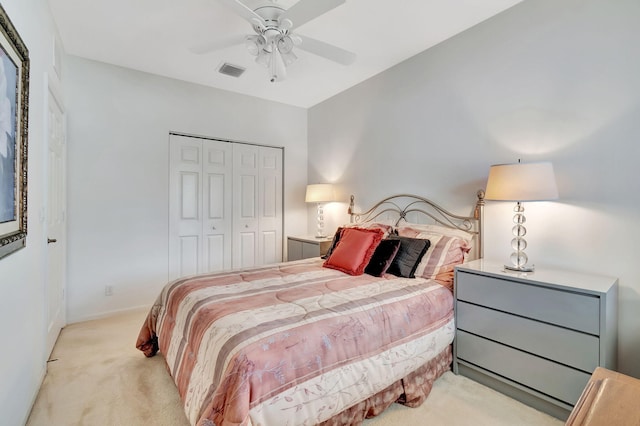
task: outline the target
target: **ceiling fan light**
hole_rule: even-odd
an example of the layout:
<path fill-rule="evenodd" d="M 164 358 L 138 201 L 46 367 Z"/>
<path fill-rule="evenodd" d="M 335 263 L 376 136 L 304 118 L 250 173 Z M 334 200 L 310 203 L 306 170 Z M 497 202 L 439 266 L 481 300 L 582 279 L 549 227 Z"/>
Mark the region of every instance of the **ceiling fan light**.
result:
<path fill-rule="evenodd" d="M 266 53 L 263 51 L 255 58 L 255 62 L 267 68 L 269 67 L 270 61 L 270 54 Z"/>
<path fill-rule="evenodd" d="M 287 35 L 283 36 L 277 40 L 277 45 L 278 49 L 282 54 L 286 54 L 291 52 L 294 46 L 294 43 L 291 37 Z"/>
<path fill-rule="evenodd" d="M 290 65 L 298 59 L 298 58 L 293 52 L 289 52 L 287 53 L 282 53 L 281 55 L 285 65 L 288 66 Z"/>
<path fill-rule="evenodd" d="M 260 36 L 256 35 L 246 36 L 245 45 L 249 53 L 254 56 L 258 56 L 263 49 L 264 49 L 265 43 L 264 39 Z"/>
<path fill-rule="evenodd" d="M 302 44 L 302 38 L 299 36 L 295 34 L 289 34 L 289 36 L 295 46 L 298 46 Z"/>

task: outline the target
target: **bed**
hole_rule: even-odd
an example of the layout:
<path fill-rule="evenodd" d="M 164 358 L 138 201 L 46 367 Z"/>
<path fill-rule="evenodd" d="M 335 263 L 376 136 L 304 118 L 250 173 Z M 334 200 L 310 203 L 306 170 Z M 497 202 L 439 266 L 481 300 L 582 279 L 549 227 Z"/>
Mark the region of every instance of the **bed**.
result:
<path fill-rule="evenodd" d="M 353 198 L 349 207 L 350 223 L 338 229 L 326 258 L 314 258 L 247 269 L 200 275 L 175 280 L 163 288 L 142 326 L 136 345 L 148 358 L 160 351 L 175 382 L 190 423 L 197 426 L 260 425 L 354 425 L 378 414 L 396 401 L 411 407 L 420 405 L 428 395 L 434 381 L 451 368 L 451 344 L 455 333 L 452 290 L 454 265 L 481 256 L 481 242 L 483 194 L 480 190 L 471 216 L 454 215 L 428 199 L 411 195 L 398 195 L 384 199 L 365 212 L 356 213 Z"/>

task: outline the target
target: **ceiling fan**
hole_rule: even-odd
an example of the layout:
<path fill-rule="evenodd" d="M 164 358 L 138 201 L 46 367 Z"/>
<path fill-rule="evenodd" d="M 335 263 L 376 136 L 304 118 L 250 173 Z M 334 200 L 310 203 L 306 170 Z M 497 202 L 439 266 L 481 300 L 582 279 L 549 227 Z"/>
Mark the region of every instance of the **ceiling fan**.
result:
<path fill-rule="evenodd" d="M 286 76 L 286 66 L 294 62 L 298 58 L 293 51 L 295 47 L 344 65 L 350 65 L 355 59 L 355 54 L 333 45 L 318 40 L 292 33 L 294 29 L 344 3 L 346 0 L 300 0 L 288 9 L 284 9 L 273 0 L 260 1 L 255 8 L 251 8 L 239 0 L 217 0 L 229 7 L 237 14 L 248 21 L 252 26 L 256 34 L 245 36 L 228 38 L 191 49 L 195 53 L 201 54 L 239 44 L 244 43 L 249 53 L 256 57 L 256 62 L 268 68 L 270 81 L 275 82 L 283 80 Z"/>

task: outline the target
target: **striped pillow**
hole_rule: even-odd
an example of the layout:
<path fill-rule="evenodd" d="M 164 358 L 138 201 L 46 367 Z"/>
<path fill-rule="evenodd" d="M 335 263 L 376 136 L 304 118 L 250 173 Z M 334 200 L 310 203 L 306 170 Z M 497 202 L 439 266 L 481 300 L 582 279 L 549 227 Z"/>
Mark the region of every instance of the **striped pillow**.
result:
<path fill-rule="evenodd" d="M 474 238 L 474 234 L 460 229 L 457 229 L 434 224 L 425 224 L 409 223 L 407 222 L 397 226 L 398 230 L 402 230 L 408 234 L 412 232 L 414 236 L 420 233 L 426 233 L 460 238 L 470 243 Z"/>
<path fill-rule="evenodd" d="M 410 228 L 402 228 L 398 230 L 399 235 L 423 239 L 429 239 L 431 243 L 430 247 L 423 257 L 415 272 L 415 277 L 423 277 L 429 279 L 435 279 L 450 288 L 453 288 L 454 267 L 464 262 L 467 254 L 471 250 L 471 245 L 468 240 L 454 236 L 445 235 L 426 232 L 419 232 Z"/>

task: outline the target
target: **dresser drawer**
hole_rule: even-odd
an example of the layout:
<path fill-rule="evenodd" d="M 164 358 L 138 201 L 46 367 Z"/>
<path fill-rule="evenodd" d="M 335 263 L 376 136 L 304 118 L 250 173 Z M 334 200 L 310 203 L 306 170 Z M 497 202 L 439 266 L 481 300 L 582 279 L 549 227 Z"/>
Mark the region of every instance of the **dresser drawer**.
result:
<path fill-rule="evenodd" d="M 458 329 L 464 330 L 536 355 L 555 360 L 559 362 L 590 373 L 599 365 L 599 338 L 591 335 L 509 314 L 464 302 L 457 301 L 457 325 Z"/>
<path fill-rule="evenodd" d="M 457 270 L 456 295 L 458 300 L 469 301 L 480 305 L 557 325 L 591 334 L 596 336 L 600 335 L 600 298 L 593 296 L 549 288 L 470 273 Z"/>
<path fill-rule="evenodd" d="M 468 360 L 475 365 L 561 401 L 571 405 L 576 403 L 581 394 L 582 390 L 589 380 L 590 375 L 563 365 L 517 350 L 483 338 L 458 330 L 456 334 L 457 344 L 457 357 L 462 361 Z"/>

